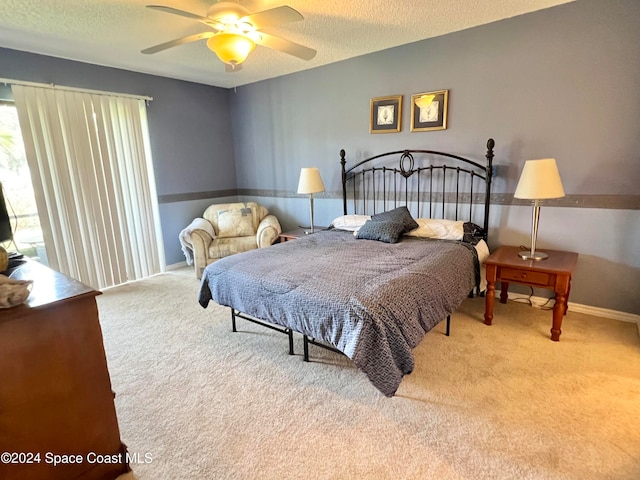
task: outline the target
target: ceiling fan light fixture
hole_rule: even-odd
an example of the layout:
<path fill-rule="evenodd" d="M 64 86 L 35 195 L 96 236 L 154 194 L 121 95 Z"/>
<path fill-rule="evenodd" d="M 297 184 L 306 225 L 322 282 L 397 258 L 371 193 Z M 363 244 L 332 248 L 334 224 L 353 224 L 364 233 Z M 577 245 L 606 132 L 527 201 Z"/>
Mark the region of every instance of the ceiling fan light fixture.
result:
<path fill-rule="evenodd" d="M 283 5 L 265 10 L 252 12 L 239 3 L 245 0 L 215 0 L 204 16 L 164 5 L 147 5 L 147 8 L 195 20 L 209 27 L 208 31 L 189 35 L 142 50 L 142 54 L 152 54 L 185 44 L 206 39 L 208 48 L 216 54 L 221 61 L 225 63 L 225 71 L 237 71 L 255 48 L 256 44 L 266 48 L 282 52 L 307 61 L 313 59 L 317 52 L 313 49 L 272 34 L 261 32 L 265 28 L 300 21 L 304 19 L 299 12 L 287 5 Z"/>
<path fill-rule="evenodd" d="M 237 65 L 243 63 L 251 52 L 255 47 L 255 42 L 250 38 L 241 34 L 230 32 L 220 32 L 207 40 L 207 47 L 211 50 L 225 63 L 232 65 Z"/>
<path fill-rule="evenodd" d="M 209 8 L 207 12 L 207 17 L 223 23 L 235 23 L 239 19 L 249 15 L 248 9 L 236 2 L 222 1 L 218 1 Z"/>
<path fill-rule="evenodd" d="M 259 31 L 255 30 L 247 32 L 244 34 L 253 41 L 258 44 L 262 41 L 263 37 Z"/>
<path fill-rule="evenodd" d="M 239 20 L 239 21 L 235 23 L 235 27 L 240 31 L 246 33 L 250 32 L 255 31 L 255 29 L 251 23 L 247 21 Z"/>

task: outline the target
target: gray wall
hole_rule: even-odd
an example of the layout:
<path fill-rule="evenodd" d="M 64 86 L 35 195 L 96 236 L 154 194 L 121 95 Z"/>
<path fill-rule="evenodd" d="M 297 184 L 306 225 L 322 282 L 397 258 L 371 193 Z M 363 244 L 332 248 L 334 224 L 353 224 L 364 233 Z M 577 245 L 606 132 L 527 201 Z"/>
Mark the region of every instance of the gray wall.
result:
<path fill-rule="evenodd" d="M 369 154 L 405 148 L 426 148 L 446 150 L 482 159 L 487 138 L 495 137 L 497 172 L 494 187 L 497 201 L 491 211 L 490 246 L 529 244 L 531 207 L 511 204 L 512 195 L 525 159 L 556 157 L 568 197 L 542 209 L 538 247 L 577 251 L 581 256 L 573 280 L 571 302 L 640 315 L 640 249 L 636 246 L 640 237 L 640 134 L 640 104 L 636 90 L 640 83 L 640 3 L 636 0 L 580 0 L 569 4 L 318 68 L 238 88 L 230 94 L 238 188 L 247 199 L 255 198 L 277 213 L 286 228 L 308 223 L 308 200 L 294 195 L 301 166 L 319 166 L 329 193 L 316 200 L 316 224 L 325 225 L 342 212 L 337 196 L 340 186 L 338 151 L 344 147 L 349 163 Z M 410 94 L 449 88 L 449 127 L 444 131 L 410 133 Z M 369 135 L 369 102 L 372 97 L 404 94 L 403 128 L 399 134 Z"/>
<path fill-rule="evenodd" d="M 231 142 L 231 125 L 229 101 L 229 90 L 155 76 L 0 48 L 0 77 L 10 79 L 154 97 L 147 108 L 152 153 L 156 183 L 160 204 L 160 214 L 167 265 L 184 261 L 178 240 L 179 231 L 203 212 L 202 203 L 212 203 L 206 197 L 217 197 L 220 191 L 231 190 L 235 196 L 236 182 L 233 146 Z"/>

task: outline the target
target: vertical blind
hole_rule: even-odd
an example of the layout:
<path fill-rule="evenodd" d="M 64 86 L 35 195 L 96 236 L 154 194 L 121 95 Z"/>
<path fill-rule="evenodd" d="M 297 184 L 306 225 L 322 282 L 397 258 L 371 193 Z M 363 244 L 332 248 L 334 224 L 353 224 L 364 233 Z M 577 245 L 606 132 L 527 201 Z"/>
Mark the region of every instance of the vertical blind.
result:
<path fill-rule="evenodd" d="M 157 200 L 151 160 L 145 102 L 141 99 L 64 90 L 56 88 L 12 85 L 28 163 L 32 177 L 48 260 L 51 267 L 98 289 L 119 284 L 161 272 L 164 268 Z"/>

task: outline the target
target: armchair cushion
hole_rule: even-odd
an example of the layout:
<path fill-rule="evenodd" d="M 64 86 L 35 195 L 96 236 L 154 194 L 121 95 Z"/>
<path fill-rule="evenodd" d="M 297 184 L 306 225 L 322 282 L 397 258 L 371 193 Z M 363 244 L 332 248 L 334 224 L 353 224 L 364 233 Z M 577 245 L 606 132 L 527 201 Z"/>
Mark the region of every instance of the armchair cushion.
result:
<path fill-rule="evenodd" d="M 231 208 L 227 210 L 222 210 L 218 211 L 218 238 L 231 238 L 249 236 L 255 235 L 256 233 L 253 223 L 253 213 L 251 207 L 246 207 L 242 208 Z"/>
<path fill-rule="evenodd" d="M 256 240 L 256 236 L 242 236 L 244 237 L 228 238 L 218 238 L 211 243 L 208 248 L 208 259 L 215 259 L 251 250 L 257 248 Z"/>

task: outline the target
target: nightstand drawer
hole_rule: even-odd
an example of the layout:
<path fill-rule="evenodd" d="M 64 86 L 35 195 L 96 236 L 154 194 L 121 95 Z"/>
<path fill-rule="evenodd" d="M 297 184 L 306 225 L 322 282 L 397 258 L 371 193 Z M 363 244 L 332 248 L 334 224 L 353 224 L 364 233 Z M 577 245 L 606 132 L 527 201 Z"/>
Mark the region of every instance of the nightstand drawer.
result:
<path fill-rule="evenodd" d="M 516 269 L 506 268 L 502 267 L 499 273 L 500 280 L 522 282 L 539 285 L 548 286 L 550 279 L 550 275 L 546 273 L 520 270 Z"/>

